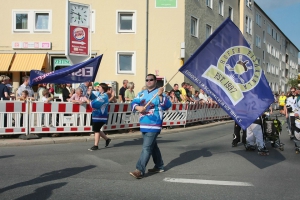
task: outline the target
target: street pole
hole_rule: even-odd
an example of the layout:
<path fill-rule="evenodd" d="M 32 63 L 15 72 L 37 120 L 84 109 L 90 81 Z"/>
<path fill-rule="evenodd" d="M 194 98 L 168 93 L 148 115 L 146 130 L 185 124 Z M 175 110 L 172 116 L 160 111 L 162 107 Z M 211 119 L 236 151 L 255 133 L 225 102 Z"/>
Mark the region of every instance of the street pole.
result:
<path fill-rule="evenodd" d="M 146 52 L 145 59 L 145 77 L 147 76 L 148 72 L 148 32 L 149 16 L 149 0 L 146 0 L 146 43 L 145 54 Z"/>

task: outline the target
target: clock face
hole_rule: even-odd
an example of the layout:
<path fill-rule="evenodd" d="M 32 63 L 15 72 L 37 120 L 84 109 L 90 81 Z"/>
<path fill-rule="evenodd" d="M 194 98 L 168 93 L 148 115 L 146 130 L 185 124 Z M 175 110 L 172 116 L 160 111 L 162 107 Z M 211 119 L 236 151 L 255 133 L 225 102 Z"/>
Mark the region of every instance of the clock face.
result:
<path fill-rule="evenodd" d="M 87 6 L 75 4 L 70 4 L 69 17 L 70 23 L 74 25 L 85 26 L 89 26 L 89 18 L 90 16 L 89 7 Z"/>

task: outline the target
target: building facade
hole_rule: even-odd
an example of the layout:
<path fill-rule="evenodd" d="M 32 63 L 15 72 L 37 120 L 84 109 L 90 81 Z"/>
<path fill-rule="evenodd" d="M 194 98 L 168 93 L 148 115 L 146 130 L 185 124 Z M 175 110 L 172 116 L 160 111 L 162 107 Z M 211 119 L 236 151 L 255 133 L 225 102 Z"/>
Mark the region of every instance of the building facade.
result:
<path fill-rule="evenodd" d="M 253 15 L 255 16 L 255 20 L 253 24 L 254 35 L 253 48 L 254 53 L 259 60 L 259 62 L 263 69 L 266 77 L 272 90 L 274 93 L 285 92 L 289 91 L 288 80 L 293 78 L 297 79 L 298 75 L 298 56 L 299 50 L 280 29 L 268 16 L 259 6 L 259 5 L 254 2 L 253 11 Z"/>
<path fill-rule="evenodd" d="M 136 87 L 135 92 L 139 91 L 145 83 L 145 77 L 147 73 L 157 74 L 161 86 L 173 76 L 183 64 L 218 26 L 228 17 L 239 27 L 259 58 L 264 69 L 271 64 L 279 67 L 286 73 L 282 76 L 266 72 L 266 76 L 276 91 L 276 84 L 281 80 L 286 82 L 287 76 L 294 75 L 292 67 L 294 60 L 293 56 L 298 50 L 285 36 L 271 20 L 259 8 L 245 0 L 129 0 L 125 1 L 115 0 L 77 0 L 82 3 L 91 5 L 91 47 L 92 57 L 102 54 L 104 55 L 96 78 L 99 82 L 108 81 L 117 85 L 117 91 L 121 86 L 124 79 L 134 82 Z M 70 66 L 70 62 L 65 58 L 66 10 L 66 1 L 58 0 L 29 0 L 25 1 L 21 0 L 8 1 L 0 0 L 1 5 L 6 5 L 2 15 L 8 17 L 0 19 L 0 24 L 6 28 L 2 30 L 4 40 L 0 40 L 0 73 L 9 75 L 12 79 L 14 90 L 19 86 L 23 75 L 29 75 L 30 70 L 35 69 L 47 72 Z M 262 13 L 262 26 L 265 30 L 266 43 L 281 51 L 281 60 L 288 55 L 287 63 L 282 61 L 280 66 L 279 59 L 268 54 L 267 45 L 263 48 L 255 48 L 254 38 L 259 34 L 263 39 L 262 32 L 253 21 L 256 11 Z M 190 82 L 179 72 L 167 86 L 166 90 L 170 90 L 174 83 Z M 271 24 L 273 28 L 281 37 L 279 42 L 274 44 L 274 40 L 267 32 L 267 22 Z M 59 96 L 60 88 L 56 85 L 55 93 Z M 293 54 L 289 51 L 292 45 Z M 288 73 L 284 70 L 288 67 Z"/>

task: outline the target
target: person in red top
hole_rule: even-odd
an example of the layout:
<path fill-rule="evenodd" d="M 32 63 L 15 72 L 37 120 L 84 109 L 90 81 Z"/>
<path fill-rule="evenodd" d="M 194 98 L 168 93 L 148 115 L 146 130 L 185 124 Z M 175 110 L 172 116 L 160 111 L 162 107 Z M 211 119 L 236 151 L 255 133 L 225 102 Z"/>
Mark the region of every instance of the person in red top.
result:
<path fill-rule="evenodd" d="M 54 84 L 49 84 L 49 92 L 53 98 L 54 95 Z"/>

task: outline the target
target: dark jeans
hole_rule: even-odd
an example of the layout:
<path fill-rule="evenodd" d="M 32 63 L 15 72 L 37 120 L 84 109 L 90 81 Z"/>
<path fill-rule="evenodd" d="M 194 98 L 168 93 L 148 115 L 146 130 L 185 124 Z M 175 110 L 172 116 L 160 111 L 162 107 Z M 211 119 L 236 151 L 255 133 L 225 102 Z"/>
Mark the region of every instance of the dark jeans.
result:
<path fill-rule="evenodd" d="M 240 136 L 241 128 L 236 122 L 234 126 L 234 131 L 232 144 L 236 144 L 241 141 Z M 246 144 L 246 130 L 243 130 L 242 141 L 243 144 Z"/>
<path fill-rule="evenodd" d="M 139 159 L 136 165 L 136 169 L 137 169 L 142 172 L 143 176 L 145 173 L 146 167 L 150 158 L 151 154 L 155 165 L 155 168 L 159 169 L 163 169 L 164 168 L 164 164 L 162 158 L 160 150 L 158 147 L 156 139 L 160 132 L 155 133 L 149 132 L 142 132 L 143 138 L 143 146 L 141 154 Z"/>

